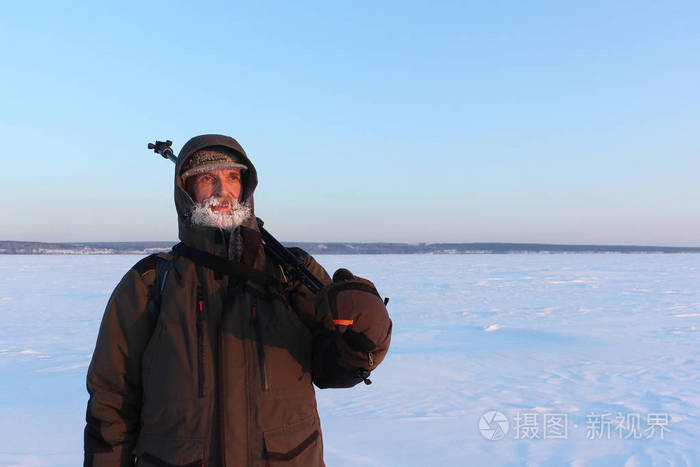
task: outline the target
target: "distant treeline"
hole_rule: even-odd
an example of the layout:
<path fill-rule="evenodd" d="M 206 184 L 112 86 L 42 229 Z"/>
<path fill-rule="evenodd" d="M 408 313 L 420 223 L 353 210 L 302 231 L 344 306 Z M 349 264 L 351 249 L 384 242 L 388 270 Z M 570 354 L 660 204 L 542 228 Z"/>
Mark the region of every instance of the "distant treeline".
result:
<path fill-rule="evenodd" d="M 567 245 L 520 243 L 420 243 L 416 244 L 398 243 L 368 243 L 336 242 L 324 243 L 302 242 L 283 242 L 288 247 L 297 246 L 314 255 L 325 254 L 485 254 L 534 253 L 700 253 L 700 247 L 633 246 L 627 245 Z M 167 251 L 177 242 L 96 242 L 74 243 L 54 243 L 11 241 L 0 241 L 0 254 L 147 254 L 160 251 Z"/>

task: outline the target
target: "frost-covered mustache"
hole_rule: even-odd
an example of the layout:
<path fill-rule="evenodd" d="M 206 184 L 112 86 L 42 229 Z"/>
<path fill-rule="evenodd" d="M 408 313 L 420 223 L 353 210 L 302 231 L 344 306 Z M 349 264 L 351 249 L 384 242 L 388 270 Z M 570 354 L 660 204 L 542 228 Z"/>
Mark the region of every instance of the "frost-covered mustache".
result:
<path fill-rule="evenodd" d="M 217 198 L 211 197 L 195 203 L 192 210 L 191 218 L 192 224 L 209 227 L 215 227 L 227 230 L 232 230 L 239 226 L 251 215 L 251 211 L 250 207 L 233 198 Z M 211 207 L 227 207 L 231 209 L 231 212 L 212 211 Z"/>

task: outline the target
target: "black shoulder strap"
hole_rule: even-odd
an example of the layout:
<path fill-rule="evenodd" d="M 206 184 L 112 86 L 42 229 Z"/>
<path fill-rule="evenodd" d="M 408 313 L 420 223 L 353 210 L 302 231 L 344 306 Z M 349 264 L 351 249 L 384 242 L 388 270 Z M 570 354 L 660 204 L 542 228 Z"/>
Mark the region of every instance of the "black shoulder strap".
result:
<path fill-rule="evenodd" d="M 199 250 L 190 247 L 182 243 L 173 246 L 173 251 L 178 255 L 185 257 L 193 261 L 197 264 L 208 268 L 223 274 L 231 276 L 241 280 L 248 280 L 265 285 L 269 285 L 278 288 L 282 286 L 276 278 L 242 263 L 230 261 L 224 258 Z"/>
<path fill-rule="evenodd" d="M 149 289 L 149 298 L 147 306 L 147 310 L 153 319 L 157 321 L 160 311 L 161 301 L 167 277 L 173 261 L 154 254 L 155 260 L 155 268 L 156 278 L 154 284 Z"/>
<path fill-rule="evenodd" d="M 164 289 L 167 277 L 170 270 L 172 264 L 172 260 L 163 258 L 159 258 L 159 261 L 156 268 L 156 293 L 160 302 Z"/>

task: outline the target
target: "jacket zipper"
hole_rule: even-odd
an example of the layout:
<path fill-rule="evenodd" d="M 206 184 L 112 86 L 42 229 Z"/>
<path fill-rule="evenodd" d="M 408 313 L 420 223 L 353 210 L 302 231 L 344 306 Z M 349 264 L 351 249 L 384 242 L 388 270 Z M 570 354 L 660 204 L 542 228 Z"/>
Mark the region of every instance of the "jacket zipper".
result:
<path fill-rule="evenodd" d="M 204 398 L 204 340 L 203 336 L 205 320 L 204 302 L 203 302 L 201 286 L 197 286 L 196 305 L 197 306 L 196 313 L 196 322 L 197 344 L 197 353 L 198 363 L 197 367 L 198 379 L 198 394 L 199 398 Z"/>
<path fill-rule="evenodd" d="M 264 344 L 262 338 L 262 332 L 260 319 L 257 315 L 257 298 L 253 295 L 251 298 L 251 326 L 252 324 L 255 338 L 257 353 L 259 370 L 261 377 L 261 383 L 262 391 L 266 391 L 269 389 L 266 374 L 266 368 Z"/>

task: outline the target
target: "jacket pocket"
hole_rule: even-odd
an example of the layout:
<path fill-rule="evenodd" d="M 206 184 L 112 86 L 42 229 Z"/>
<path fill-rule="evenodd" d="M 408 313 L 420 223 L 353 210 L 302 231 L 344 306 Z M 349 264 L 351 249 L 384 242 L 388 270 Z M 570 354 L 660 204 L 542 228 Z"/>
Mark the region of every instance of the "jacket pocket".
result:
<path fill-rule="evenodd" d="M 200 467 L 204 465 L 201 460 L 197 460 L 190 463 L 184 464 L 174 464 L 170 463 L 147 452 L 145 452 L 140 456 L 138 458 L 138 462 L 137 467 L 152 467 L 150 466 L 159 467 Z"/>
<path fill-rule="evenodd" d="M 152 435 L 140 433 L 136 448 L 134 452 L 137 458 L 137 467 L 198 467 L 204 465 L 204 446 L 201 439 L 182 439 Z"/>
<path fill-rule="evenodd" d="M 277 429 L 264 432 L 264 458 L 269 462 L 270 466 L 323 466 L 321 434 L 316 416 L 313 415 L 297 423 L 286 425 Z"/>

